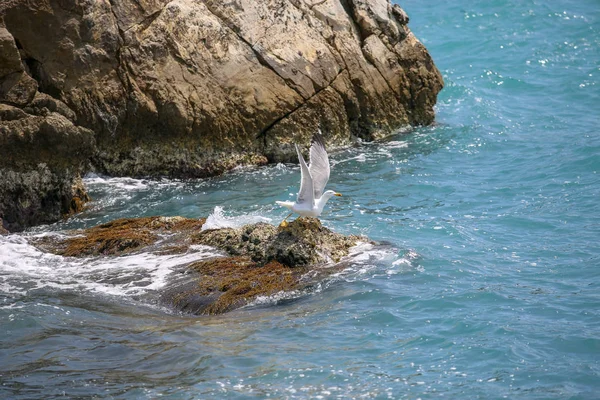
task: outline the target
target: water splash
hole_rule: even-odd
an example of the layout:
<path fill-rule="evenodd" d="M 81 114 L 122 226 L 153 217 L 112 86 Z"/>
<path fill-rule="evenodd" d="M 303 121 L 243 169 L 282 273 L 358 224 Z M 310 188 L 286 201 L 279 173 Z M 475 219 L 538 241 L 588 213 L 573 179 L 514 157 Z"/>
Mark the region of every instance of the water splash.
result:
<path fill-rule="evenodd" d="M 254 213 L 236 216 L 229 216 L 225 215 L 223 207 L 219 206 L 215 206 L 214 211 L 207 217 L 206 221 L 202 227 L 203 231 L 212 229 L 233 228 L 238 228 L 245 225 L 261 222 L 268 223 L 272 223 L 272 218 L 262 216 Z"/>

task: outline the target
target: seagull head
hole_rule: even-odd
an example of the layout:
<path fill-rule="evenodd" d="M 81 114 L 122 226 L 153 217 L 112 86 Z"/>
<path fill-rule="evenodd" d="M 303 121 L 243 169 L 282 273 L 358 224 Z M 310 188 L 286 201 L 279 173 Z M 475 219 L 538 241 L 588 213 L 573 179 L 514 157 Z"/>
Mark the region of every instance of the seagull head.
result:
<path fill-rule="evenodd" d="M 333 196 L 337 196 L 340 197 L 343 195 L 340 193 L 338 193 L 332 190 L 327 190 L 324 194 L 323 192 L 323 197 L 330 198 Z"/>

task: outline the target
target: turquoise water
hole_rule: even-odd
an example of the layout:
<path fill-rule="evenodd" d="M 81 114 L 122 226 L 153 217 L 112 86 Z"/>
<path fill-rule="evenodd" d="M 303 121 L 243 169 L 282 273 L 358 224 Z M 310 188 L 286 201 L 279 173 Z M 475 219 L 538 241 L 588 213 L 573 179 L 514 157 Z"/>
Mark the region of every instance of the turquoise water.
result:
<path fill-rule="evenodd" d="M 444 2 L 401 2 L 411 18 L 410 27 L 428 48 L 447 81 L 437 105 L 437 124 L 332 154 L 333 168 L 329 187 L 345 194 L 329 203 L 321 221 L 330 228 L 343 233 L 362 233 L 387 245 L 357 250 L 345 271 L 310 293 L 270 298 L 223 316 L 197 318 L 173 314 L 157 304 L 157 293 L 184 262 L 208 256 L 200 251 L 180 259 L 139 254 L 113 262 L 101 259 L 75 260 L 42 254 L 27 244 L 23 236 L 55 234 L 63 229 L 90 226 L 122 216 L 162 215 L 211 216 L 215 223 L 232 224 L 267 219 L 276 223 L 287 214 L 272 203 L 292 197 L 300 176 L 296 165 L 279 165 L 235 171 L 222 177 L 195 182 L 86 178 L 95 201 L 87 212 L 66 222 L 0 238 L 0 398 L 20 399 L 39 398 L 278 398 L 600 398 L 600 103 L 600 8 L 596 0 L 566 1 L 479 1 L 461 5 Z"/>

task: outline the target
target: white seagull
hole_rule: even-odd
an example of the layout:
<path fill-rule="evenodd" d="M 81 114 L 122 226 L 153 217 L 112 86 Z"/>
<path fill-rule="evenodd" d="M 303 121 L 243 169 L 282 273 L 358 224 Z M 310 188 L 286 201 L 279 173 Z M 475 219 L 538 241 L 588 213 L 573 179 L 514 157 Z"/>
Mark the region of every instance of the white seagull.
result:
<path fill-rule="evenodd" d="M 330 168 L 328 156 L 325 147 L 323 139 L 320 133 L 314 134 L 311 145 L 310 152 L 310 166 L 307 165 L 297 145 L 295 145 L 301 169 L 301 180 L 300 189 L 295 202 L 285 201 L 275 201 L 279 205 L 287 208 L 292 212 L 279 225 L 283 227 L 287 226 L 287 220 L 294 212 L 302 216 L 311 217 L 316 217 L 320 216 L 327 201 L 334 196 L 342 196 L 341 194 L 331 190 L 323 191 L 330 177 Z"/>

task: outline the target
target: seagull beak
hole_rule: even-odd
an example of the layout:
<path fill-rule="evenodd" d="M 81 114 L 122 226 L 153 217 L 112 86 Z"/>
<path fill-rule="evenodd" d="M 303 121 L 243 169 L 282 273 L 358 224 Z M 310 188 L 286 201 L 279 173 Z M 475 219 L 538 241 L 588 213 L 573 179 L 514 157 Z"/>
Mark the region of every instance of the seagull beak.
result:
<path fill-rule="evenodd" d="M 342 194 L 340 193 L 336 193 L 333 195 L 340 197 L 342 197 Z"/>

